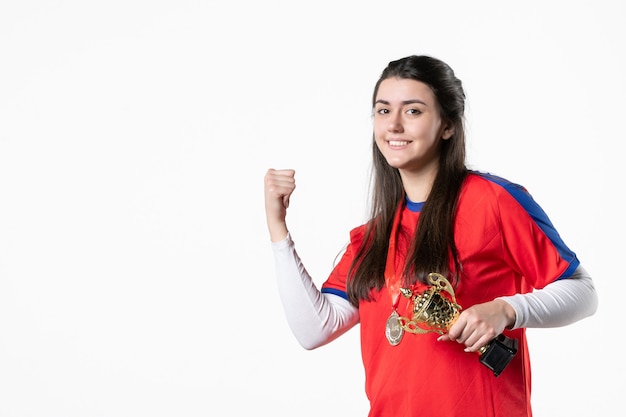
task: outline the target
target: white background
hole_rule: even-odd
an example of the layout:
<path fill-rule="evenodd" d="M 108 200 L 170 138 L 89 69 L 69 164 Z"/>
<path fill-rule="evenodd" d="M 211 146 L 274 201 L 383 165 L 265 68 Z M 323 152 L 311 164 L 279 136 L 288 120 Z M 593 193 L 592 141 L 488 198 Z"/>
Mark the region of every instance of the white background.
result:
<path fill-rule="evenodd" d="M 366 416 L 367 410 L 357 328 L 330 345 L 311 352 L 301 349 L 288 329 L 277 294 L 263 208 L 263 175 L 268 167 L 297 169 L 297 187 L 287 219 L 301 256 L 317 283 L 323 283 L 352 228 L 364 220 L 371 138 L 370 99 L 376 79 L 387 62 L 410 54 L 431 54 L 451 64 L 467 91 L 469 166 L 509 178 L 526 186 L 595 279 L 601 301 L 597 315 L 562 329 L 529 330 L 535 417 L 621 415 L 626 368 L 621 347 L 624 282 L 623 160 L 626 57 L 624 50 L 626 8 L 622 1 L 314 1 L 2 1 L 0 5 L 0 417 L 241 416 L 245 415 Z"/>

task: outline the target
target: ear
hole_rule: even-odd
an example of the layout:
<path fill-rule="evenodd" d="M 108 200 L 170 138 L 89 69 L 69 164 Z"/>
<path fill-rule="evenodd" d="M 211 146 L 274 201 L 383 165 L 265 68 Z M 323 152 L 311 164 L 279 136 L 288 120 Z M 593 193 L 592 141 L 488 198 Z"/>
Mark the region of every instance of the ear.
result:
<path fill-rule="evenodd" d="M 447 140 L 451 138 L 455 131 L 454 125 L 450 124 L 447 124 L 442 133 L 442 138 L 443 140 Z"/>

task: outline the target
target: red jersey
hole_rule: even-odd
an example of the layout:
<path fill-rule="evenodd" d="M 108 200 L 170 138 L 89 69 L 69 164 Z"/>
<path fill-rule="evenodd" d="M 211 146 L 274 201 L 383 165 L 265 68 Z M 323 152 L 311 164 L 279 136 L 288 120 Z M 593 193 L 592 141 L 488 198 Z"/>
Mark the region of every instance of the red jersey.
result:
<path fill-rule="evenodd" d="M 465 352 L 464 345 L 454 342 L 437 342 L 437 333 L 415 334 L 406 332 L 398 346 L 391 346 L 385 335 L 386 322 L 393 309 L 391 297 L 384 286 L 380 291 L 374 292 L 372 301 L 361 301 L 359 306 L 362 358 L 365 370 L 366 393 L 371 405 L 370 417 L 531 417 L 531 374 L 525 329 L 505 331 L 506 336 L 518 339 L 519 345 L 516 356 L 498 377 L 479 361 L 478 354 Z M 471 172 L 461 190 L 455 223 L 455 241 L 463 270 L 463 277 L 455 288 L 456 302 L 464 308 L 480 303 L 491 301 L 498 297 L 530 292 L 535 288 L 541 288 L 558 279 L 569 277 L 579 264 L 575 254 L 565 245 L 545 213 L 523 187 L 489 174 Z M 347 273 L 355 254 L 362 242 L 365 226 L 351 230 L 350 245 L 322 287 L 322 291 L 345 297 Z M 422 204 L 408 201 L 403 211 L 400 226 L 408 237 L 397 241 L 396 270 L 402 270 L 408 245 L 416 229 Z M 401 296 L 397 310 L 401 316 L 411 317 L 413 304 L 410 299 Z"/>

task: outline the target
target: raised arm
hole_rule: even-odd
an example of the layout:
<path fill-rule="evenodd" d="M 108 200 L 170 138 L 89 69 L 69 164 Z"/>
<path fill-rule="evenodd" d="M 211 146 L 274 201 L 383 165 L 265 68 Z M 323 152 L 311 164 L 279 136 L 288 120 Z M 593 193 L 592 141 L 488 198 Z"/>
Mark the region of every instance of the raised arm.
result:
<path fill-rule="evenodd" d="M 299 343 L 306 349 L 313 349 L 328 343 L 353 327 L 359 320 L 358 310 L 346 300 L 336 295 L 321 293 L 312 280 L 297 253 L 286 224 L 286 211 L 289 205 L 289 199 L 295 188 L 294 170 L 281 170 L 269 169 L 265 176 L 265 202 L 267 223 L 275 259 L 276 273 L 279 293 L 289 326 Z"/>

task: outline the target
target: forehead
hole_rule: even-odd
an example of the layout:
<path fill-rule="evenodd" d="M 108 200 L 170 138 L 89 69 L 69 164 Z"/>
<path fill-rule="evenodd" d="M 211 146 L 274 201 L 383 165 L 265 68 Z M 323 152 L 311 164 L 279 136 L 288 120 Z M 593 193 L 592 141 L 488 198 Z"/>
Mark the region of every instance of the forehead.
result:
<path fill-rule="evenodd" d="M 404 78 L 394 78 L 384 79 L 380 84 L 376 94 L 376 101 L 383 101 L 392 104 L 401 104 L 405 102 L 417 100 L 423 102 L 428 105 L 434 105 L 436 102 L 436 98 L 431 88 L 426 84 L 420 81 Z"/>

